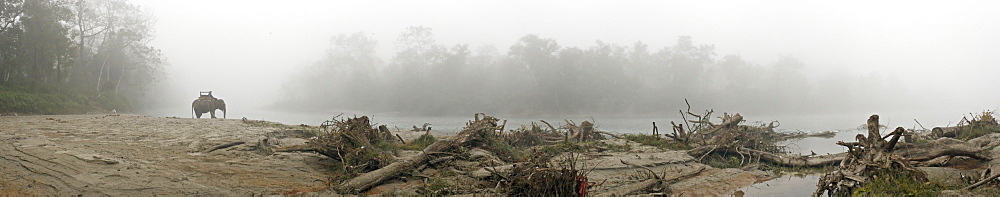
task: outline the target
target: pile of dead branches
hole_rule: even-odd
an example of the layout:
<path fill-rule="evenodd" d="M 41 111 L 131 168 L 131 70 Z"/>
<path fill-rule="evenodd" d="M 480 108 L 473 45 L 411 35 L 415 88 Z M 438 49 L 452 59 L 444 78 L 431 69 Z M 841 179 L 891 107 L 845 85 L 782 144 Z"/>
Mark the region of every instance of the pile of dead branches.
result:
<path fill-rule="evenodd" d="M 707 110 L 704 114 L 700 115 L 692 113 L 690 109 L 686 112 L 681 112 L 684 123 L 678 124 L 671 121 L 673 132 L 670 134 L 666 134 L 666 136 L 680 142 L 692 147 L 703 147 L 707 146 L 726 147 L 739 147 L 765 151 L 779 154 L 782 150 L 778 147 L 772 145 L 781 139 L 782 135 L 774 131 L 776 121 L 765 125 L 749 125 L 741 124 L 744 120 L 742 115 L 724 113 L 718 118 L 722 121 L 717 124 L 712 122 L 710 118 L 714 112 L 713 110 Z M 692 116 L 698 120 L 688 120 L 686 116 Z"/>
<path fill-rule="evenodd" d="M 508 140 L 511 145 L 516 146 L 529 146 L 548 145 L 555 144 L 568 138 L 546 121 L 542 120 L 541 122 L 548 126 L 548 129 L 544 129 L 534 122 L 531 123 L 530 127 L 523 125 L 518 129 L 506 133 L 504 137 Z"/>
<path fill-rule="evenodd" d="M 307 144 L 280 148 L 276 150 L 280 152 L 301 151 L 313 151 L 337 160 L 341 162 L 343 171 L 349 175 L 356 173 L 366 172 L 378 169 L 390 163 L 394 160 L 391 153 L 382 149 L 385 145 L 398 143 L 397 138 L 392 135 L 384 125 L 376 127 L 370 124 L 369 118 L 365 116 L 345 119 L 335 119 L 325 122 L 321 126 L 322 130 L 319 135 L 311 140 Z"/>
<path fill-rule="evenodd" d="M 548 157 L 535 157 L 532 161 L 518 165 L 514 165 L 507 175 L 500 175 L 503 179 L 498 183 L 504 187 L 504 193 L 508 196 L 587 196 L 588 183 L 585 172 L 576 168 L 576 154 L 570 154 L 555 166 L 551 166 Z M 539 156 L 544 154 L 536 153 Z"/>
<path fill-rule="evenodd" d="M 835 164 L 843 158 L 844 154 L 839 154 L 815 156 L 804 156 L 788 155 L 784 147 L 774 145 L 780 141 L 798 136 L 794 133 L 780 133 L 773 130 L 778 126 L 778 122 L 774 121 L 769 123 L 759 123 L 751 125 L 743 124 L 744 118 L 740 113 L 734 114 L 724 113 L 717 118 L 721 121 L 717 123 L 710 121 L 714 110 L 707 110 L 701 114 L 692 113 L 688 103 L 688 111 L 680 111 L 684 122 L 680 123 L 671 122 L 673 132 L 664 135 L 693 149 L 689 150 L 688 154 L 697 158 L 701 159 L 711 154 L 727 154 L 738 155 L 740 159 L 740 165 L 762 161 L 785 166 L 818 166 Z"/>
<path fill-rule="evenodd" d="M 885 172 L 902 173 L 921 182 L 927 182 L 926 175 L 909 164 L 909 160 L 893 152 L 905 129 L 900 127 L 883 137 L 879 132 L 879 115 L 872 115 L 868 120 L 868 136 L 858 134 L 856 142 L 847 142 L 839 141 L 837 144 L 848 148 L 848 154 L 839 165 L 838 169 L 823 176 L 820 180 L 815 195 L 819 196 L 825 193 L 839 196 L 852 194 L 855 190 L 871 181 L 877 172 Z M 887 141 L 887 137 L 893 137 Z"/>
<path fill-rule="evenodd" d="M 578 142 L 593 141 L 599 140 L 603 140 L 606 138 L 602 135 L 607 133 L 598 131 L 594 128 L 594 124 L 589 121 L 582 121 L 578 127 L 574 122 L 569 120 L 565 120 L 566 124 L 564 127 L 568 130 L 568 134 L 569 139 L 574 140 Z"/>
<path fill-rule="evenodd" d="M 481 114 L 476 114 L 474 121 L 470 121 L 459 133 L 446 139 L 437 141 L 427 147 L 418 154 L 408 158 L 403 158 L 376 170 L 363 174 L 345 181 L 335 187 L 336 190 L 347 193 L 356 193 L 364 191 L 385 181 L 394 179 L 400 176 L 411 172 L 415 169 L 428 164 L 433 161 L 458 155 L 474 148 L 480 148 L 489 149 L 492 147 L 485 147 L 496 143 L 499 136 L 497 132 L 502 130 L 503 125 L 497 125 L 499 119 Z"/>
<path fill-rule="evenodd" d="M 993 116 L 993 111 L 985 111 L 977 115 L 970 114 L 972 118 L 963 117 L 956 126 L 946 127 L 934 127 L 931 131 L 929 137 L 936 139 L 942 137 L 947 137 L 966 140 L 981 136 L 986 134 L 1000 132 L 1000 125 Z"/>
<path fill-rule="evenodd" d="M 606 135 L 618 138 L 623 138 L 613 133 L 597 130 L 591 121 L 584 121 L 577 125 L 574 121 L 568 120 L 563 120 L 567 123 L 557 129 L 545 120 L 540 120 L 547 128 L 542 128 L 539 124 L 532 122 L 530 126 L 521 125 L 521 128 L 509 132 L 503 135 L 509 142 L 512 145 L 521 147 L 526 146 L 550 145 L 562 142 L 582 142 L 604 140 Z"/>

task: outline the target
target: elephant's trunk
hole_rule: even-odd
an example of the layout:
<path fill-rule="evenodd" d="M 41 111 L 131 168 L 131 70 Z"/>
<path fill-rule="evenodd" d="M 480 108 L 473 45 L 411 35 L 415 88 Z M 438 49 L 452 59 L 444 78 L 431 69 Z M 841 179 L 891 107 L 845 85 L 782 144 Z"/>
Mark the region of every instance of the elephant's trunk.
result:
<path fill-rule="evenodd" d="M 224 116 L 223 119 L 227 118 L 226 117 L 226 114 L 227 110 L 225 105 L 224 103 L 220 106 L 218 106 L 218 109 L 222 111 Z"/>

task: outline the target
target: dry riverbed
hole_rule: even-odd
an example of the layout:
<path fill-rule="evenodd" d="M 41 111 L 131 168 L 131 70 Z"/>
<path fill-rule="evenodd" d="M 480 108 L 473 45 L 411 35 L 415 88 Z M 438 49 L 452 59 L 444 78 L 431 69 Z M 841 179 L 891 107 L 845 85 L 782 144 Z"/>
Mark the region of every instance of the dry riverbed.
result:
<path fill-rule="evenodd" d="M 336 161 L 315 153 L 273 152 L 259 146 L 286 146 L 306 143 L 307 139 L 293 131 L 296 126 L 274 126 L 249 124 L 241 120 L 170 118 L 123 114 L 119 115 L 74 115 L 0 116 L 0 194 L 29 195 L 114 195 L 118 196 L 147 195 L 254 195 L 306 193 L 324 195 L 334 194 L 328 189 L 330 164 Z M 641 181 L 642 169 L 624 165 L 620 161 L 646 166 L 655 172 L 667 174 L 698 171 L 693 175 L 670 183 L 669 193 L 676 195 L 724 195 L 763 179 L 773 178 L 773 174 L 757 170 L 718 169 L 699 163 L 683 152 L 664 151 L 621 140 L 608 140 L 607 143 L 631 143 L 633 149 L 627 152 L 588 154 L 583 157 L 583 166 L 593 170 L 588 176 L 589 181 L 601 183 L 591 188 L 591 193 L 601 193 Z M 376 189 L 388 192 L 401 192 L 400 188 L 410 185 L 422 185 L 417 179 L 410 184 L 400 184 L 396 180 Z M 404 139 L 415 139 L 423 132 L 395 131 Z M 270 142 L 260 143 L 267 138 Z"/>

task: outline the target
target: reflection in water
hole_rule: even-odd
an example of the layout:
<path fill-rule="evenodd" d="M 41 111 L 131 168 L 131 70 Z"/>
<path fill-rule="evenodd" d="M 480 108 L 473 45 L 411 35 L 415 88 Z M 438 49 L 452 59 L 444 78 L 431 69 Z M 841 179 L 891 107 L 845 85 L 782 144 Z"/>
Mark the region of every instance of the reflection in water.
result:
<path fill-rule="evenodd" d="M 836 141 L 843 141 L 847 142 L 856 140 L 855 136 L 865 131 L 854 129 L 848 130 L 838 130 L 833 138 L 823 138 L 815 137 L 796 139 L 780 142 L 776 145 L 785 146 L 788 151 L 792 154 L 796 154 L 809 155 L 814 153 L 819 155 L 846 152 L 846 148 L 842 146 L 836 145 Z"/>
<path fill-rule="evenodd" d="M 815 191 L 818 181 L 822 174 L 797 174 L 793 175 L 787 175 L 751 185 L 740 190 L 732 194 L 735 196 L 743 195 L 750 196 L 810 196 Z M 863 130 L 852 129 L 848 130 L 838 131 L 836 136 L 832 138 L 807 138 L 791 140 L 779 143 L 779 145 L 785 145 L 792 154 L 799 154 L 808 155 L 813 153 L 820 154 L 828 154 L 846 152 L 846 148 L 834 144 L 838 141 L 854 141 L 857 134 L 861 134 Z"/>

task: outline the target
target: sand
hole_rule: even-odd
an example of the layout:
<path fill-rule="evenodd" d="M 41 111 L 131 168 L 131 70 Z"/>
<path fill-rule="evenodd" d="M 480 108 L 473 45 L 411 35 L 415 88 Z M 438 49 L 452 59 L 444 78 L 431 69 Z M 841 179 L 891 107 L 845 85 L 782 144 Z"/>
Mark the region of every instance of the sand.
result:
<path fill-rule="evenodd" d="M 114 195 L 119 196 L 172 194 L 191 195 L 213 195 L 217 194 L 240 195 L 293 193 L 300 191 L 309 191 L 324 187 L 327 181 L 324 168 L 330 159 L 310 153 L 276 153 L 268 155 L 252 151 L 254 143 L 267 133 L 282 130 L 277 128 L 251 126 L 239 120 L 171 118 L 123 114 L 118 116 L 104 115 L 6 116 L 0 117 L 0 177 L 7 188 L 20 188 L 18 192 L 40 195 L 56 194 L 61 195 Z M 201 152 L 214 146 L 237 141 L 245 141 L 250 143 L 210 152 Z"/>
<path fill-rule="evenodd" d="M 125 114 L 105 115 L 90 115 L 0 116 L 0 195 L 113 195 L 117 196 L 180 195 L 257 195 L 288 194 L 333 195 L 327 187 L 330 164 L 336 161 L 315 153 L 290 153 L 266 151 L 259 147 L 261 140 L 268 139 L 268 145 L 274 147 L 301 144 L 307 141 L 308 136 L 297 135 L 293 126 L 284 128 L 245 123 L 238 119 L 200 119 L 155 117 Z M 650 147 L 642 147 L 633 143 L 634 149 L 629 153 L 588 154 L 583 162 L 594 171 L 588 175 L 589 181 L 602 183 L 590 189 L 592 193 L 599 193 L 641 181 L 636 178 L 640 170 L 621 164 L 620 160 L 649 167 L 656 171 L 666 173 L 705 168 L 698 176 L 673 182 L 669 189 L 676 195 L 723 195 L 772 175 L 763 172 L 734 169 L 715 169 L 693 161 L 691 157 L 679 151 L 660 151 Z M 415 138 L 424 132 L 395 131 L 405 139 Z M 244 142 L 234 146 L 211 151 L 213 147 L 234 142 Z M 608 143 L 630 143 L 619 140 Z"/>

